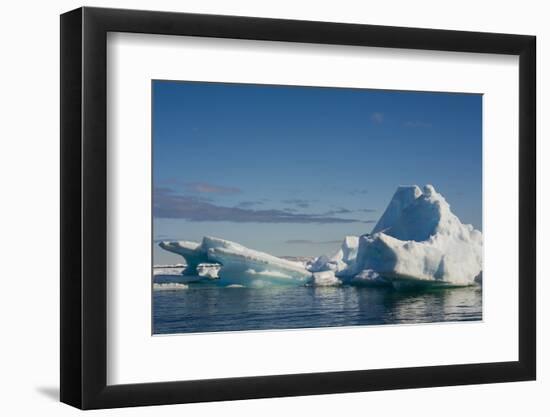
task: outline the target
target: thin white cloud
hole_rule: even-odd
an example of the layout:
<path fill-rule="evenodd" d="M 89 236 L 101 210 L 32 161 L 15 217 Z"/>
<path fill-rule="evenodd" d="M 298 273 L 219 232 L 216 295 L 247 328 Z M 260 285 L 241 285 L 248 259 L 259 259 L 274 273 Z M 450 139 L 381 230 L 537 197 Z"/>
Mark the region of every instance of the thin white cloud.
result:
<path fill-rule="evenodd" d="M 383 123 L 384 119 L 384 114 L 380 112 L 375 112 L 371 114 L 371 121 L 376 124 L 380 124 Z"/>
<path fill-rule="evenodd" d="M 416 128 L 430 128 L 432 127 L 432 123 L 420 121 L 408 121 L 404 123 L 405 127 Z"/>
<path fill-rule="evenodd" d="M 222 186 L 209 183 L 205 182 L 192 182 L 188 183 L 185 183 L 184 187 L 187 191 L 192 192 L 200 193 L 223 194 L 237 194 L 241 192 L 240 188 L 234 187 Z"/>

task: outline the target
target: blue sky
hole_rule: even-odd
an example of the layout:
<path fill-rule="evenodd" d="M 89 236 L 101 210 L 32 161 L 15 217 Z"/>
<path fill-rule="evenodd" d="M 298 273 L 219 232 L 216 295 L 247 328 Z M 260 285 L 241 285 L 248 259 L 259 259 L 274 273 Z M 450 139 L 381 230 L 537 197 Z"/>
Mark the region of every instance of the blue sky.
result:
<path fill-rule="evenodd" d="M 199 240 L 205 235 L 221 237 L 276 255 L 316 255 L 333 252 L 346 234 L 359 235 L 370 231 L 385 208 L 398 185 L 432 183 L 445 197 L 461 220 L 481 230 L 482 206 L 482 95 L 354 89 L 187 82 L 153 81 L 153 231 L 155 240 Z M 154 263 L 169 263 L 182 261 L 178 257 L 162 250 L 154 244 Z"/>

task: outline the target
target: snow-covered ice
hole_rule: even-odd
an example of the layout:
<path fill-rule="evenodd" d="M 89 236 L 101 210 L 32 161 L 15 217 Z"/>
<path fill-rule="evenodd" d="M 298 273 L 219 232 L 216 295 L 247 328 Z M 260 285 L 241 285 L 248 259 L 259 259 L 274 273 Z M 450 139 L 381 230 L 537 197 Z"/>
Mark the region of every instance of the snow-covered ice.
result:
<path fill-rule="evenodd" d="M 346 236 L 340 247 L 336 253 L 330 257 L 322 255 L 314 259 L 309 263 L 307 265 L 307 269 L 312 272 L 334 271 L 337 276 L 345 276 L 349 274 L 350 266 L 354 264 L 357 254 L 359 241 L 359 237 L 355 236 Z"/>
<path fill-rule="evenodd" d="M 222 267 L 219 273 L 221 279 L 233 283 L 246 285 L 253 281 L 258 279 L 262 282 L 270 282 L 276 284 L 304 284 L 311 275 L 311 273 L 305 269 L 301 263 L 294 262 L 273 256 L 263 252 L 257 251 L 231 241 L 210 237 L 203 237 L 202 247 L 206 250 L 209 260 L 220 263 Z"/>
<path fill-rule="evenodd" d="M 154 265 L 153 270 L 153 275 L 156 276 L 174 276 L 181 275 L 187 266 L 181 264 L 177 264 L 175 265 Z"/>
<path fill-rule="evenodd" d="M 313 272 L 318 272 L 322 271 L 331 270 L 331 266 L 329 265 L 330 261 L 329 257 L 325 255 L 321 255 L 317 257 L 308 262 L 305 266 L 308 271 Z"/>
<path fill-rule="evenodd" d="M 308 262 L 296 262 L 251 249 L 237 243 L 213 237 L 204 237 L 201 243 L 185 241 L 160 243 L 161 248 L 183 256 L 187 265 L 184 275 L 196 275 L 200 279 L 216 279 L 219 275 L 221 285 L 240 285 L 255 287 L 270 285 L 337 285 L 342 283 L 355 285 L 392 284 L 397 288 L 417 284 L 471 285 L 482 276 L 482 233 L 471 226 L 463 224 L 452 211 L 445 198 L 430 185 L 424 186 L 422 190 L 417 186 L 399 186 L 388 206 L 371 233 L 360 236 L 346 236 L 339 250 L 331 256 L 322 255 Z"/>
<path fill-rule="evenodd" d="M 313 273 L 311 279 L 307 285 L 314 286 L 334 286 L 341 285 L 342 281 L 336 277 L 334 271 L 322 271 Z"/>
<path fill-rule="evenodd" d="M 181 256 L 185 259 L 187 267 L 184 273 L 188 275 L 194 275 L 198 272 L 196 270 L 198 265 L 202 263 L 209 263 L 208 258 L 200 243 L 189 241 L 163 241 L 159 243 L 160 247 L 168 251 L 172 252 Z"/>
<path fill-rule="evenodd" d="M 413 203 L 422 193 L 418 186 L 414 185 L 415 186 L 399 186 L 395 192 L 391 200 L 383 214 L 375 226 L 372 230 L 371 234 L 382 232 L 393 225 L 400 217 L 404 209 Z"/>
<path fill-rule="evenodd" d="M 198 276 L 201 277 L 208 279 L 218 279 L 219 277 L 219 271 L 221 267 L 221 265 L 216 263 L 212 264 L 213 263 L 201 263 L 196 267 L 196 271 Z"/>
<path fill-rule="evenodd" d="M 281 285 L 304 285 L 312 275 L 301 263 L 287 260 L 262 252 L 251 249 L 231 241 L 218 238 L 205 236 L 201 243 L 183 241 L 175 242 L 161 242 L 159 246 L 166 250 L 182 255 L 188 264 L 195 265 L 194 269 L 198 271 L 204 263 L 214 263 L 222 265 L 217 273 L 221 280 L 221 284 L 239 284 L 249 286 L 270 284 Z M 204 273 L 212 275 L 212 271 Z"/>
<path fill-rule="evenodd" d="M 417 186 L 399 187 L 383 216 L 373 230 L 376 233 L 361 236 L 355 267 L 356 272 L 366 269 L 371 269 L 393 282 L 402 281 L 430 282 L 454 285 L 471 285 L 482 270 L 482 233 L 469 225 L 464 225 L 452 212 L 449 205 L 441 194 L 437 193 L 433 186 L 427 184 L 421 192 Z"/>
<path fill-rule="evenodd" d="M 188 285 L 180 283 L 154 283 L 153 286 L 153 290 L 156 291 L 172 291 L 183 290 L 188 288 Z"/>
<path fill-rule="evenodd" d="M 376 272 L 370 269 L 365 269 L 360 272 L 352 277 L 349 281 L 350 284 L 360 286 L 374 286 L 387 285 L 391 283 L 389 281 Z"/>

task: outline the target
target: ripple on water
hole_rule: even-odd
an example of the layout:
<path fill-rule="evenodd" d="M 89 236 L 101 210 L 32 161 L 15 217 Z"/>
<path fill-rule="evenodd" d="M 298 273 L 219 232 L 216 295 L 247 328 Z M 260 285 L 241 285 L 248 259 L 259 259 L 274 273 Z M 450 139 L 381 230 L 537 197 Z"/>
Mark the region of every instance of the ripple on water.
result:
<path fill-rule="evenodd" d="M 186 291 L 157 291 L 153 293 L 153 318 L 155 334 L 186 333 L 225 331 L 287 329 L 364 325 L 427 323 L 482 320 L 482 292 L 480 286 L 414 291 L 398 291 L 386 288 L 362 288 L 349 286 L 316 288 L 308 287 L 246 288 L 227 288 L 198 284 L 190 284 Z"/>

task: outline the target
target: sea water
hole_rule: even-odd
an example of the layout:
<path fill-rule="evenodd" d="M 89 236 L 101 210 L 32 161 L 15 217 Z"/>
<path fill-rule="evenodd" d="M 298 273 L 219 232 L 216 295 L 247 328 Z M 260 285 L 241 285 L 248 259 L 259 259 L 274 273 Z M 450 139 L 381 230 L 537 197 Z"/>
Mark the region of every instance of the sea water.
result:
<path fill-rule="evenodd" d="M 480 285 L 457 288 L 441 288 L 401 291 L 390 288 L 376 288 L 347 286 L 333 287 L 284 287 L 250 288 L 239 287 L 229 288 L 200 283 L 190 284 L 186 289 L 153 292 L 153 334 L 166 334 L 255 330 L 315 328 L 324 327 L 427 323 L 473 321 L 482 319 L 482 290 Z"/>

